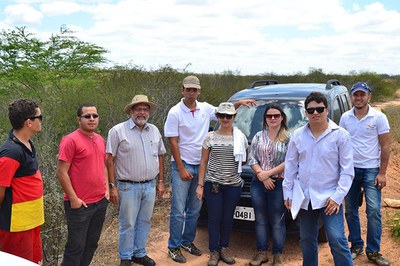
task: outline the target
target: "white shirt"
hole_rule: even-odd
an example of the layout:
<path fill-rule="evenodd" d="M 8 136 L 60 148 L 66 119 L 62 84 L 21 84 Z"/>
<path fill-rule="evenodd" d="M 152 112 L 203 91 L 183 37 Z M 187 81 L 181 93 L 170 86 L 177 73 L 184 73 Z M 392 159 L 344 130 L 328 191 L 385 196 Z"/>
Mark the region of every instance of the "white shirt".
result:
<path fill-rule="evenodd" d="M 293 181 L 297 177 L 306 199 L 300 207 L 307 210 L 311 200 L 312 209 L 318 209 L 323 208 L 327 200 L 330 198 L 340 205 L 348 192 L 351 186 L 354 175 L 352 146 L 350 136 L 348 132 L 334 123 L 333 121 L 329 120 L 329 125 L 325 132 L 317 139 L 314 138 L 308 124 L 298 129 L 294 132 L 289 144 L 285 160 L 285 177 L 283 183 L 283 189 L 284 199 L 292 199 L 293 189 Z"/>
<path fill-rule="evenodd" d="M 354 163 L 354 167 L 361 168 L 376 168 L 380 166 L 381 147 L 379 141 L 379 135 L 389 133 L 390 129 L 389 123 L 386 115 L 379 111 L 374 109 L 370 105 L 369 107 L 367 115 L 360 120 L 354 115 L 354 107 L 343 114 L 340 120 L 340 126 L 346 129 L 350 133 L 353 146 Z"/>
<path fill-rule="evenodd" d="M 165 137 L 179 137 L 178 143 L 181 159 L 188 164 L 196 165 L 200 164 L 202 144 L 209 130 L 211 120 L 217 120 L 215 115 L 217 108 L 205 102 L 200 102 L 196 101 L 196 107 L 194 113 L 184 104 L 182 99 L 179 103 L 171 108 L 168 114 L 164 129 L 164 133 Z M 174 159 L 172 155 L 171 157 L 174 162 Z"/>

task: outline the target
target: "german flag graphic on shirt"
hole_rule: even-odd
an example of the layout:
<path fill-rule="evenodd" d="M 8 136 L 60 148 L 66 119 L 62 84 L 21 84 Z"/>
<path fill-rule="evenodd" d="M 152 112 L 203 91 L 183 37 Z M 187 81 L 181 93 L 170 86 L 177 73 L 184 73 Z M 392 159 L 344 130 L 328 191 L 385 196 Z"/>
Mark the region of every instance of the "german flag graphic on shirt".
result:
<path fill-rule="evenodd" d="M 0 150 L 0 186 L 6 187 L 4 199 L 0 207 L 0 228 L 7 231 L 13 232 L 17 232 L 29 230 L 41 225 L 44 223 L 43 185 L 42 177 L 38 167 L 35 151 L 33 146 L 31 151 L 11 134 Z"/>

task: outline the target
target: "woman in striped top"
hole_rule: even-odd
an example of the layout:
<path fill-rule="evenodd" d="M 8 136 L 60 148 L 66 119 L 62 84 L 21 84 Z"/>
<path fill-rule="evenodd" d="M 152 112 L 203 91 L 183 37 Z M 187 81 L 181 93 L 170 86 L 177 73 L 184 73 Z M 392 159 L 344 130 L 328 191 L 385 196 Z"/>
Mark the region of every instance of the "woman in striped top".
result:
<path fill-rule="evenodd" d="M 289 138 L 286 115 L 280 105 L 272 103 L 268 106 L 264 114 L 263 130 L 258 132 L 254 137 L 250 147 L 249 164 L 255 173 L 252 182 L 250 190 L 255 214 L 255 225 L 256 243 L 258 251 L 250 263 L 251 266 L 258 266 L 268 261 L 267 251 L 270 236 L 272 240 L 273 265 L 283 265 L 282 256 L 286 233 L 285 222 L 285 214 L 286 210 L 284 206 L 282 186 L 285 156 L 288 148 Z"/>
<path fill-rule="evenodd" d="M 240 176 L 241 166 L 246 157 L 246 150 L 248 146 L 247 138 L 240 130 L 233 126 L 234 119 L 236 112 L 232 103 L 221 103 L 218 108 L 216 115 L 219 121 L 220 127 L 217 131 L 209 132 L 203 143 L 202 156 L 199 171 L 199 183 L 197 189 L 197 195 L 200 199 L 204 196 L 207 203 L 210 259 L 207 266 L 217 266 L 220 259 L 229 264 L 234 264 L 235 260 L 229 249 L 229 241 L 232 228 L 234 211 L 241 194 L 243 182 Z"/>

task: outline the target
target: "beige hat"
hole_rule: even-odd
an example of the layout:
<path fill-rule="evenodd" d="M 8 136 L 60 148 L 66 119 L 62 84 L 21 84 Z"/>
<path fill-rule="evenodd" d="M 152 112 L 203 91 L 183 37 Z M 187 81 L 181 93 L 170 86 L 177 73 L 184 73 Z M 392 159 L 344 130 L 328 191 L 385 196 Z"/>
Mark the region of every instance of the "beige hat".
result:
<path fill-rule="evenodd" d="M 233 104 L 228 102 L 224 102 L 219 105 L 216 113 L 223 114 L 233 115 L 237 113 L 236 112 L 235 108 Z"/>
<path fill-rule="evenodd" d="M 154 113 L 157 109 L 157 105 L 149 101 L 147 96 L 145 95 L 135 95 L 133 98 L 131 103 L 125 106 L 124 111 L 129 114 L 130 109 L 134 106 L 141 103 L 146 104 L 148 104 L 150 108 L 150 114 Z"/>
<path fill-rule="evenodd" d="M 199 79 L 195 76 L 187 76 L 183 81 L 183 87 L 186 88 L 194 88 L 201 89 L 200 83 Z"/>

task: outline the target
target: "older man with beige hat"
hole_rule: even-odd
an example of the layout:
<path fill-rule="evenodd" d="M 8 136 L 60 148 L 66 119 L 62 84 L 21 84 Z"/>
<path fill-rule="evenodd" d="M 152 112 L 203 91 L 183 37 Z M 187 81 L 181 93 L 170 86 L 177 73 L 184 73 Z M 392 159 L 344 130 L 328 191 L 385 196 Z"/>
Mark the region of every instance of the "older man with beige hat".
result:
<path fill-rule="evenodd" d="M 130 266 L 132 262 L 138 264 L 148 266 L 156 265 L 155 261 L 146 254 L 146 243 L 151 224 L 151 220 L 156 196 L 161 197 L 164 191 L 164 156 L 166 152 L 160 132 L 156 126 L 147 122 L 149 118 L 157 109 L 157 105 L 149 101 L 147 95 L 136 95 L 123 110 L 130 115 L 129 119 L 111 128 L 108 135 L 106 150 L 107 154 L 106 162 L 110 181 L 110 201 L 119 207 L 119 245 L 118 250 L 121 261 L 120 266 Z"/>

